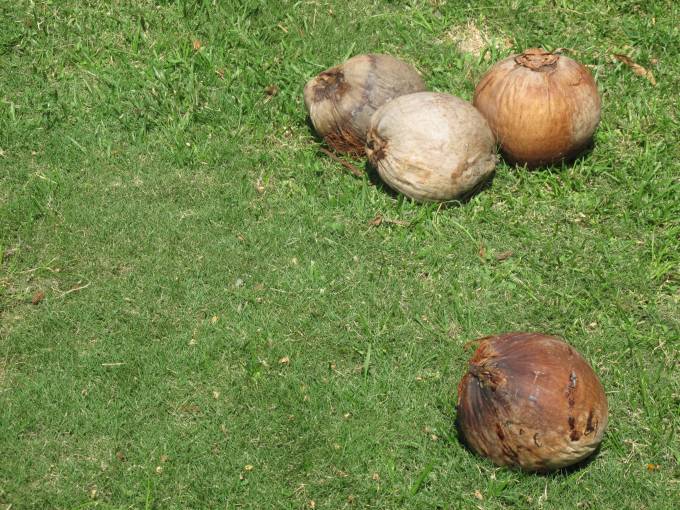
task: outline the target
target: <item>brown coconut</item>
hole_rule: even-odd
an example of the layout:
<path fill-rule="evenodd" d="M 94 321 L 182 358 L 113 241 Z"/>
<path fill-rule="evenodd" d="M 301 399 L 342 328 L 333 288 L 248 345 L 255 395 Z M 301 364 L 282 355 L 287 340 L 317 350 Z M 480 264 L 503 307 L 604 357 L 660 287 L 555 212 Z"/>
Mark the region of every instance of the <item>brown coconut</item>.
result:
<path fill-rule="evenodd" d="M 591 367 L 575 349 L 560 339 L 541 334 L 527 333 L 509 333 L 482 339 L 458 388 L 458 424 L 465 440 L 472 450 L 499 465 L 515 467 L 528 471 L 544 472 L 569 466 L 585 459 L 597 449 L 603 437 L 608 419 L 608 404 L 601 382 Z"/>
<path fill-rule="evenodd" d="M 521 54 L 512 56 L 497 63 L 483 76 L 475 90 L 473 104 L 484 115 L 496 137 L 506 159 L 511 162 L 535 167 L 572 159 L 589 146 L 600 119 L 601 102 L 596 83 L 588 69 L 571 58 L 533 47 Z"/>

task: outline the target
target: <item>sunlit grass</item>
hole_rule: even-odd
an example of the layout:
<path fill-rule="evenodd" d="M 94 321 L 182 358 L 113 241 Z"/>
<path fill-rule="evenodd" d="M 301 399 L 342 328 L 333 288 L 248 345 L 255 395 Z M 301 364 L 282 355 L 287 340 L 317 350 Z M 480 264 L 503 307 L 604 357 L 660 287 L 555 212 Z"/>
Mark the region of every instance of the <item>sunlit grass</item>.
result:
<path fill-rule="evenodd" d="M 672 2 L 400 2 L 203 2 L 1 2 L 0 151 L 0 508 L 671 508 L 678 504 L 679 346 L 678 242 L 680 209 L 678 171 L 678 7 Z M 603 116 L 593 152 L 573 165 L 532 172 L 500 164 L 493 185 L 464 205 L 444 208 L 414 204 L 354 176 L 322 154 L 307 124 L 300 91 L 307 78 L 355 53 L 390 52 L 417 66 L 430 88 L 470 99 L 477 80 L 493 61 L 529 46 L 564 47 L 594 72 L 603 98 Z M 499 469 L 462 448 L 454 431 L 456 387 L 471 354 L 465 343 L 480 336 L 511 330 L 532 330 L 561 335 L 583 353 L 601 377 L 610 402 L 610 425 L 598 458 L 581 470 L 542 477 Z M 655 73 L 656 86 L 610 56 L 622 52 Z"/>

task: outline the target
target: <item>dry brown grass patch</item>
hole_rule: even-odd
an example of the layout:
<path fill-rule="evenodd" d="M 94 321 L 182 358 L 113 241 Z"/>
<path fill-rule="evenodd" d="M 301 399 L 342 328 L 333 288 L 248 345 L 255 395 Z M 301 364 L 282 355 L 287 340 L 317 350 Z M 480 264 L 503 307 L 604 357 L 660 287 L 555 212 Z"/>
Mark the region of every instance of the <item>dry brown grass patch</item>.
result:
<path fill-rule="evenodd" d="M 460 26 L 454 26 L 445 33 L 445 39 L 454 43 L 460 52 L 472 55 L 478 57 L 482 55 L 487 48 L 504 49 L 510 49 L 513 45 L 513 41 L 508 37 L 503 34 L 490 35 L 488 30 L 485 26 L 479 27 L 474 21 L 470 20 L 464 25 Z M 487 52 L 485 58 L 487 61 L 490 57 Z"/>

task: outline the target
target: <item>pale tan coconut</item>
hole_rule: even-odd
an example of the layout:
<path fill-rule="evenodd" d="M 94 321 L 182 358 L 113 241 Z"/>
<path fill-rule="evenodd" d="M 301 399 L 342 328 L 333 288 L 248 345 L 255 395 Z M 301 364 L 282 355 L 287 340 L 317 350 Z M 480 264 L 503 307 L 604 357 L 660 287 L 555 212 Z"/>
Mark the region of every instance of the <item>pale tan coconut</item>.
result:
<path fill-rule="evenodd" d="M 306 83 L 304 90 L 304 101 L 315 130 L 327 143 L 337 151 L 360 155 L 364 153 L 366 134 L 372 114 L 382 105 L 401 95 L 426 90 L 425 84 L 416 70 L 408 64 L 390 55 L 376 54 L 365 54 L 356 56 L 339 65 L 323 72 Z"/>
<path fill-rule="evenodd" d="M 377 110 L 371 119 L 367 140 L 366 151 L 370 162 L 377 170 L 382 179 L 392 188 L 418 201 L 443 201 L 463 198 L 493 173 L 497 160 L 494 137 L 486 121 L 470 103 L 457 97 L 441 93 L 421 92 L 398 97 Z"/>

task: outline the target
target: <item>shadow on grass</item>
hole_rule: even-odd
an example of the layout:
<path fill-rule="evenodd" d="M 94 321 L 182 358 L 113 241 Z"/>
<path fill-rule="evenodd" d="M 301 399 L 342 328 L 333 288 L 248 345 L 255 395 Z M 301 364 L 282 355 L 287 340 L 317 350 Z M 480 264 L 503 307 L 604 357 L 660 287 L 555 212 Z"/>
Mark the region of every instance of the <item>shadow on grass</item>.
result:
<path fill-rule="evenodd" d="M 319 136 L 315 129 L 311 120 L 311 118 L 308 114 L 305 119 L 305 123 L 311 135 L 318 144 L 323 144 L 324 142 L 323 137 Z"/>
<path fill-rule="evenodd" d="M 419 203 L 423 205 L 436 203 L 438 202 L 420 202 L 409 198 L 390 187 L 380 176 L 376 169 L 367 160 L 363 166 L 363 172 L 362 172 L 369 184 L 392 198 L 396 200 L 411 200 L 415 203 Z M 466 194 L 456 199 L 452 200 L 439 202 L 438 210 L 463 206 L 472 200 L 475 196 L 491 187 L 496 173 L 494 171 L 488 178 L 481 182 Z M 345 160 L 341 161 L 342 157 L 334 156 L 338 158 L 338 162 L 344 166 L 349 165 L 357 170 L 361 173 L 362 170 Z M 324 151 L 319 148 L 318 152 L 327 156 Z"/>
<path fill-rule="evenodd" d="M 488 177 L 462 196 L 454 200 L 444 201 L 440 203 L 438 209 L 443 209 L 459 207 L 467 204 L 478 194 L 491 188 L 496 174 L 495 169 Z M 375 186 L 379 190 L 398 201 L 403 195 L 384 182 L 375 168 L 366 158 L 363 167 L 363 172 L 370 185 Z M 362 170 L 343 157 L 330 147 L 328 147 L 324 139 L 317 133 L 309 116 L 307 116 L 305 120 L 307 127 L 317 145 L 318 143 L 317 151 L 323 155 L 333 157 L 323 151 L 328 151 L 334 154 L 334 159 L 344 166 L 348 165 L 355 168 L 360 171 Z"/>

